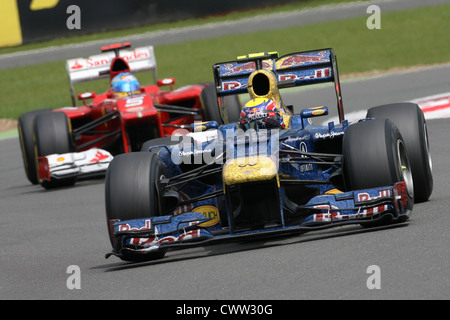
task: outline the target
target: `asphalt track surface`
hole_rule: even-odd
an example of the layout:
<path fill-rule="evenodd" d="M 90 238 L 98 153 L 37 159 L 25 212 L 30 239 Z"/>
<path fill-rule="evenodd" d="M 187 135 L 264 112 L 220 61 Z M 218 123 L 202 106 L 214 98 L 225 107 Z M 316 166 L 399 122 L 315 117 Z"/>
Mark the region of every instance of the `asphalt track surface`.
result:
<path fill-rule="evenodd" d="M 193 299 L 262 299 L 266 300 L 315 299 L 450 299 L 450 286 L 448 248 L 450 244 L 450 213 L 448 157 L 450 153 L 450 119 L 436 119 L 427 121 L 433 160 L 434 192 L 428 202 L 415 205 L 410 221 L 402 225 L 375 229 L 365 229 L 359 226 L 350 226 L 272 240 L 222 244 L 209 247 L 169 252 L 163 260 L 143 263 L 126 263 L 114 257 L 105 260 L 104 256 L 110 249 L 105 218 L 103 179 L 83 181 L 72 187 L 51 191 L 29 184 L 25 177 L 17 137 L 0 140 L 0 215 L 0 231 L 2 238 L 0 245 L 0 299 L 121 299 L 178 300 Z M 382 103 L 409 100 L 448 91 L 450 69 L 448 65 L 434 68 L 343 82 L 342 87 L 346 109 L 349 113 Z M 285 99 L 298 102 L 296 106 L 326 97 L 330 87 L 288 92 Z M 79 266 L 81 289 L 68 289 L 67 282 L 72 273 L 66 273 L 71 265 Z M 368 289 L 367 284 L 370 275 L 368 268 L 374 265 L 379 267 L 381 289 Z"/>

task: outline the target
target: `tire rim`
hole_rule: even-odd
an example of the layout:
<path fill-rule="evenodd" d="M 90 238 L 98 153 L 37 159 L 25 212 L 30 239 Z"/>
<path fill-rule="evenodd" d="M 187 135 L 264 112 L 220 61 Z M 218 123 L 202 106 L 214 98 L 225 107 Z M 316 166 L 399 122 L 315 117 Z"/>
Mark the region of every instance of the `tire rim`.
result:
<path fill-rule="evenodd" d="M 414 189 L 412 173 L 411 169 L 404 144 L 402 140 L 399 139 L 397 142 L 397 151 L 399 159 L 400 170 L 402 179 L 405 183 L 407 191 L 408 194 L 410 198 L 412 198 L 414 194 Z"/>

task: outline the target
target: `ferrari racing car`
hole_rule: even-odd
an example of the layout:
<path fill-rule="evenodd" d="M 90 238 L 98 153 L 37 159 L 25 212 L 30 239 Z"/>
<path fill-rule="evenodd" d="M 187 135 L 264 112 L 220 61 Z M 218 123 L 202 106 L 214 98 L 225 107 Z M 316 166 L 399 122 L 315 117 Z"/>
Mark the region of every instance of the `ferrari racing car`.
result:
<path fill-rule="evenodd" d="M 178 132 L 172 136 L 147 142 L 143 151 L 119 155 L 110 163 L 105 180 L 106 215 L 112 251 L 105 256 L 115 255 L 126 262 L 162 258 L 168 250 L 205 245 L 225 240 L 240 240 L 251 237 L 272 236 L 284 233 L 296 233 L 352 224 L 370 227 L 406 221 L 412 212 L 414 202 L 428 201 L 433 189 L 432 167 L 425 119 L 420 108 L 413 103 L 397 103 L 373 107 L 368 110 L 366 118 L 351 123 L 345 119 L 336 58 L 333 48 L 288 54 L 280 58 L 276 52 L 245 55 L 236 60 L 213 65 L 215 88 L 219 97 L 249 93 L 249 100 L 241 110 L 239 121 L 232 123 L 194 122 L 190 132 Z M 326 116 L 329 112 L 327 106 L 313 106 L 294 114 L 294 107 L 284 104 L 280 91 L 285 88 L 332 82 L 336 94 L 338 121 L 331 121 L 324 125 L 313 124 L 314 118 Z"/>
<path fill-rule="evenodd" d="M 238 100 L 228 99 L 232 113 L 229 120 L 220 114 L 217 106 L 218 100 L 213 83 L 194 84 L 173 90 L 174 78 L 157 79 L 156 62 L 152 45 L 131 50 L 129 43 L 108 45 L 101 48 L 102 53 L 88 58 L 69 59 L 66 63 L 66 70 L 69 78 L 72 106 L 54 109 L 38 110 L 25 113 L 19 119 L 18 128 L 26 176 L 32 184 L 41 184 L 45 189 L 73 184 L 77 179 L 94 175 L 104 175 L 110 162 L 115 155 L 140 150 L 144 142 L 153 138 L 170 136 L 176 128 L 189 128 L 192 122 L 200 120 L 213 120 L 218 122 L 239 120 L 240 104 Z M 76 95 L 74 84 L 105 78 L 110 78 L 110 86 L 105 93 L 86 92 Z M 142 86 L 134 74 L 146 71 L 153 72 L 154 84 Z M 162 90 L 163 86 L 170 86 L 170 90 Z M 77 100 L 81 101 L 82 105 L 77 105 Z"/>

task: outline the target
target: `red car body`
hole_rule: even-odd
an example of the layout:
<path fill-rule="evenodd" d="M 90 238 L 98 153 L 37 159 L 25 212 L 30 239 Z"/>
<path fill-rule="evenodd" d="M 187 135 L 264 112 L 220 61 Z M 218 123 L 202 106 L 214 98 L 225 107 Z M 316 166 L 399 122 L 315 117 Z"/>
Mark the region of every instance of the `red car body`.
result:
<path fill-rule="evenodd" d="M 109 156 L 136 151 L 140 151 L 144 142 L 156 138 L 170 136 L 174 130 L 181 128 L 189 130 L 194 121 L 212 121 L 222 122 L 215 88 L 212 83 L 194 84 L 173 90 L 174 78 L 169 78 L 158 80 L 156 72 L 156 62 L 152 46 L 143 47 L 130 50 L 130 43 L 109 45 L 102 48 L 102 53 L 88 58 L 69 59 L 66 64 L 73 106 L 54 109 L 33 111 L 23 114 L 19 119 L 19 132 L 26 175 L 33 184 L 39 183 L 47 188 L 72 183 L 77 177 L 80 165 L 79 159 L 88 156 L 78 154 L 99 148 L 99 152 Z M 153 72 L 154 84 L 141 87 L 139 92 L 120 98 L 113 94 L 110 89 L 103 93 L 87 92 L 76 95 L 73 84 L 105 78 L 113 79 L 118 73 L 129 72 L 133 74 L 145 71 Z M 98 156 L 91 159 L 85 159 L 81 166 L 93 168 Z M 48 157 L 57 154 L 64 154 L 57 158 Z M 163 90 L 162 86 L 170 86 L 169 90 Z M 55 170 L 59 170 L 60 175 L 53 174 Z M 82 102 L 82 106 L 77 106 L 78 100 Z M 100 171 L 105 172 L 105 165 Z"/>
<path fill-rule="evenodd" d="M 156 75 L 156 64 L 152 47 L 139 48 L 133 51 L 125 50 L 130 44 L 112 45 L 101 49 L 104 53 L 115 51 L 116 56 L 111 60 L 111 56 L 94 56 L 87 59 L 74 59 L 67 61 L 67 68 L 71 85 L 71 90 L 74 107 L 65 107 L 52 110 L 66 113 L 71 122 L 76 151 L 81 151 L 91 147 L 104 148 L 112 143 L 114 147 L 110 148 L 113 154 L 135 151 L 139 151 L 142 143 L 153 138 L 170 136 L 176 128 L 189 128 L 193 121 L 216 120 L 220 119 L 207 119 L 201 95 L 208 83 L 188 85 L 176 90 L 162 90 L 161 86 L 168 86 L 172 87 L 175 82 L 173 78 L 163 79 L 158 81 Z M 122 72 L 134 72 L 150 71 L 154 73 L 155 84 L 141 87 L 141 93 L 123 98 L 117 98 L 109 91 L 98 95 L 94 93 L 83 93 L 78 95 L 78 99 L 83 101 L 83 106 L 77 107 L 73 88 L 73 84 L 81 81 L 98 79 L 107 76 L 112 80 L 116 75 Z M 92 79 L 92 70 L 96 71 L 98 76 Z M 120 141 L 113 143 L 120 134 Z M 90 103 L 86 103 L 87 99 L 92 99 Z"/>

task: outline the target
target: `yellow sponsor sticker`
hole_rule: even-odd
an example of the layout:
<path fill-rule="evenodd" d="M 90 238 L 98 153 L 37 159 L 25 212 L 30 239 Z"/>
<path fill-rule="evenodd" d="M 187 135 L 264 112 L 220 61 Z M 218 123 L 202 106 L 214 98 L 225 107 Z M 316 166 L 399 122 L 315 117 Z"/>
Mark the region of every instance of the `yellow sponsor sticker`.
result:
<path fill-rule="evenodd" d="M 198 225 L 202 227 L 207 227 L 215 225 L 220 222 L 219 210 L 215 207 L 210 205 L 204 205 L 206 206 L 201 206 L 194 209 L 193 210 L 194 212 L 198 212 L 205 216 L 207 218 L 208 218 L 212 219 L 208 221 L 200 224 Z"/>
<path fill-rule="evenodd" d="M 329 190 L 324 193 L 326 194 L 336 194 L 343 193 L 343 192 L 335 188 L 330 190 Z"/>
<path fill-rule="evenodd" d="M 325 110 L 321 109 L 317 109 L 319 110 L 314 110 L 312 111 L 312 115 L 317 116 L 324 114 L 325 114 Z"/>
<path fill-rule="evenodd" d="M 251 157 L 246 157 L 228 160 L 225 164 L 223 170 L 223 180 L 225 185 L 229 185 L 257 181 L 265 181 L 270 180 L 276 177 L 278 170 L 276 161 L 273 157 L 267 156 L 249 156 Z"/>

